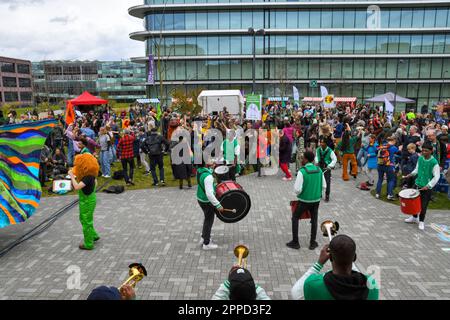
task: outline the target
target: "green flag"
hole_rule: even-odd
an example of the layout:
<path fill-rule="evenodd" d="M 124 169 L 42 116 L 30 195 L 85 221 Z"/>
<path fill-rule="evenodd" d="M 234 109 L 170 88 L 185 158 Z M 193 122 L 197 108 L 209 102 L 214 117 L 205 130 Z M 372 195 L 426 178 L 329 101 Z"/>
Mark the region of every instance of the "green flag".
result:
<path fill-rule="evenodd" d="M 157 121 L 160 121 L 162 114 L 161 106 L 158 102 L 157 107 L 157 113 L 156 117 Z"/>

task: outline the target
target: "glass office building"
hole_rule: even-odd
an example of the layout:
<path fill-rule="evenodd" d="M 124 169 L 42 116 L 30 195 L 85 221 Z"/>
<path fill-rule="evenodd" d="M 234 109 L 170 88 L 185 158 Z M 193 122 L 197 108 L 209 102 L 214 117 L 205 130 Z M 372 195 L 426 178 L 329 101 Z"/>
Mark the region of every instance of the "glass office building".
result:
<path fill-rule="evenodd" d="M 47 101 L 54 103 L 58 103 L 62 100 L 73 98 L 87 91 L 97 96 L 104 93 L 108 94 L 108 99 L 112 99 L 120 102 L 133 102 L 137 99 L 146 98 L 145 87 L 146 75 L 145 66 L 127 61 L 43 61 L 32 63 L 32 69 L 36 102 Z"/>
<path fill-rule="evenodd" d="M 450 95 L 450 2 L 437 0 L 383 1 L 296 1 L 170 0 L 146 0 L 144 5 L 129 8 L 130 15 L 143 19 L 146 30 L 130 34 L 132 39 L 146 42 L 146 56 L 133 58 L 133 62 L 146 63 L 148 68 L 149 55 L 153 55 L 156 61 L 160 60 L 159 70 L 155 71 L 155 85 L 149 85 L 150 96 L 159 95 L 159 78 L 163 79 L 165 96 L 169 96 L 173 88 L 239 89 L 249 94 L 252 90 L 253 35 L 249 33 L 249 28 L 256 30 L 264 29 L 264 35 L 255 35 L 256 73 L 256 92 L 269 96 L 292 96 L 292 85 L 298 86 L 302 96 L 319 96 L 318 89 L 309 86 L 311 80 L 316 80 L 336 96 L 352 96 L 362 99 L 397 89 L 399 95 L 417 100 L 419 105 L 430 104 Z"/>

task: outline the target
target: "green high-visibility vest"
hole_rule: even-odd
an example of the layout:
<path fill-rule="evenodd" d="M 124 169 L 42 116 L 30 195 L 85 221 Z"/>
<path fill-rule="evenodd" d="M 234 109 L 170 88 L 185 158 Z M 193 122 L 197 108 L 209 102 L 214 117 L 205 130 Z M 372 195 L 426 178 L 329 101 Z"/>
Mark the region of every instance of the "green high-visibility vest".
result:
<path fill-rule="evenodd" d="M 298 199 L 303 202 L 310 203 L 318 202 L 322 199 L 323 178 L 323 174 L 322 170 L 318 167 L 311 163 L 309 163 L 303 167 L 299 170 L 303 176 L 303 185 L 302 192 L 298 195 Z"/>

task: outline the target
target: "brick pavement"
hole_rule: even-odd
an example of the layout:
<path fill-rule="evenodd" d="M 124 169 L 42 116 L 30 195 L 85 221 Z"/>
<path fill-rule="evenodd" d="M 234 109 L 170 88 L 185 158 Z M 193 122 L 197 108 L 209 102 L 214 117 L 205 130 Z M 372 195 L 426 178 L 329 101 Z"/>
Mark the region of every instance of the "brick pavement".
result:
<path fill-rule="evenodd" d="M 300 225 L 301 251 L 289 249 L 284 244 L 291 240 L 291 230 L 289 201 L 294 199 L 292 182 L 284 182 L 277 176 L 258 178 L 252 175 L 238 179 L 251 196 L 253 207 L 247 218 L 239 223 L 227 225 L 216 219 L 213 229 L 213 240 L 221 246 L 217 251 L 203 252 L 198 244 L 202 222 L 202 213 L 195 200 L 195 190 L 162 189 L 127 192 L 121 195 L 100 194 L 94 222 L 102 238 L 93 252 L 79 251 L 78 245 L 82 238 L 81 227 L 78 221 L 78 208 L 74 208 L 41 235 L 20 245 L 0 259 L 0 299 L 85 299 L 93 288 L 102 284 L 118 286 L 126 279 L 129 263 L 140 261 L 146 266 L 149 274 L 137 287 L 138 299 L 210 299 L 236 260 L 232 252 L 236 244 L 243 243 L 251 249 L 247 265 L 258 282 L 273 299 L 289 299 L 291 285 L 317 260 L 320 247 L 314 251 L 308 251 L 309 225 L 303 221 Z M 369 193 L 355 189 L 356 181 L 344 182 L 339 178 L 341 173 L 337 170 L 333 172 L 331 203 L 320 205 L 319 222 L 329 218 L 339 221 L 342 233 L 353 236 L 358 246 L 358 267 L 364 271 L 378 265 L 381 271 L 381 299 L 450 299 L 450 252 L 441 250 L 450 244 L 441 241 L 429 226 L 432 222 L 450 225 L 450 211 L 430 211 L 425 232 L 419 232 L 417 225 L 406 225 L 398 207 L 375 199 Z M 45 198 L 35 216 L 25 224 L 0 230 L 0 247 L 2 248 L 75 198 Z M 80 288 L 68 289 L 74 278 L 68 272 L 77 268 L 81 271 Z M 318 234 L 319 245 L 323 245 L 328 240 Z"/>

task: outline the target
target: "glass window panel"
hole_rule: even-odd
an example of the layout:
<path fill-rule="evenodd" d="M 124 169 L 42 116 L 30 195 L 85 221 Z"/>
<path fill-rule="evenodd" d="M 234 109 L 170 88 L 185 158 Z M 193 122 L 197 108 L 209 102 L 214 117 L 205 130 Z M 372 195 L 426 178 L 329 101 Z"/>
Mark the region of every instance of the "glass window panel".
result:
<path fill-rule="evenodd" d="M 341 54 L 343 49 L 343 36 L 341 35 L 333 35 L 332 38 L 332 53 L 334 53 Z"/>
<path fill-rule="evenodd" d="M 214 11 L 209 11 L 208 14 L 208 29 L 211 30 L 215 30 L 219 29 L 219 17 L 218 12 Z"/>
<path fill-rule="evenodd" d="M 154 26 L 153 30 L 159 31 L 164 29 L 164 16 L 161 14 L 155 14 L 154 17 Z"/>
<path fill-rule="evenodd" d="M 208 54 L 211 55 L 218 55 L 219 53 L 219 41 L 218 37 L 208 37 Z"/>
<path fill-rule="evenodd" d="M 186 72 L 185 65 L 185 61 L 176 61 L 175 76 L 177 81 L 178 80 L 185 80 L 186 78 Z"/>
<path fill-rule="evenodd" d="M 182 56 L 186 55 L 185 37 L 176 37 L 175 40 L 175 55 L 178 56 Z"/>
<path fill-rule="evenodd" d="M 230 29 L 230 12 L 226 11 L 227 12 L 219 12 L 219 29 Z"/>
<path fill-rule="evenodd" d="M 195 30 L 196 28 L 196 13 L 192 13 L 186 12 L 185 15 L 185 25 L 187 30 Z"/>
<path fill-rule="evenodd" d="M 254 11 L 253 14 L 253 28 L 258 29 L 264 28 L 264 15 L 263 11 Z"/>
<path fill-rule="evenodd" d="M 290 54 L 297 54 L 297 36 L 287 36 L 287 53 Z"/>
<path fill-rule="evenodd" d="M 186 29 L 185 18 L 185 14 L 183 13 L 174 13 L 174 29 L 177 30 L 184 30 Z"/>
<path fill-rule="evenodd" d="M 428 9 L 425 9 L 424 23 L 424 27 L 427 28 L 433 28 L 435 25 L 436 13 L 436 9 L 432 8 L 430 9 L 426 8 Z"/>
<path fill-rule="evenodd" d="M 389 28 L 389 22 L 390 10 L 381 10 L 380 15 L 381 13 L 381 28 Z"/>
<path fill-rule="evenodd" d="M 289 10 L 291 11 L 287 11 L 287 28 L 290 29 L 296 29 L 298 26 L 298 16 L 297 11 Z"/>
<path fill-rule="evenodd" d="M 170 56 L 175 54 L 175 39 L 171 37 L 164 39 L 165 43 L 165 50 L 161 50 L 165 56 Z"/>
<path fill-rule="evenodd" d="M 344 13 L 344 28 L 354 28 L 355 26 L 355 11 L 350 9 L 346 9 Z"/>
<path fill-rule="evenodd" d="M 197 37 L 197 45 L 198 55 L 206 55 L 208 52 L 208 44 L 207 37 Z"/>
<path fill-rule="evenodd" d="M 164 16 L 164 29 L 167 30 L 173 30 L 174 28 L 174 17 L 173 13 L 165 13 Z"/>
<path fill-rule="evenodd" d="M 257 36 L 256 39 L 256 54 L 260 55 L 264 54 L 264 37 L 262 36 Z"/>
<path fill-rule="evenodd" d="M 321 28 L 331 28 L 332 26 L 332 11 L 327 10 L 323 10 L 321 13 Z"/>
<path fill-rule="evenodd" d="M 272 54 L 275 54 L 276 52 L 276 35 L 271 35 L 269 36 L 270 48 L 269 46 L 270 52 L 268 53 Z"/>
<path fill-rule="evenodd" d="M 409 62 L 408 60 L 404 60 L 404 63 L 399 63 L 398 68 L 398 78 L 401 79 L 407 79 L 408 77 Z"/>
<path fill-rule="evenodd" d="M 313 54 L 319 54 L 320 52 L 320 36 L 310 36 L 310 45 L 309 43 L 310 53 Z"/>
<path fill-rule="evenodd" d="M 354 52 L 356 54 L 364 54 L 365 52 L 365 36 L 363 35 L 356 35 L 355 38 L 354 43 L 355 41 Z"/>
<path fill-rule="evenodd" d="M 186 37 L 186 55 L 197 55 L 197 44 L 196 37 Z"/>
<path fill-rule="evenodd" d="M 242 54 L 247 55 L 252 55 L 253 53 L 253 40 L 251 36 L 243 36 L 242 39 Z"/>
<path fill-rule="evenodd" d="M 388 43 L 388 36 L 384 35 L 378 35 L 377 38 L 377 53 L 380 54 L 387 53 Z"/>
<path fill-rule="evenodd" d="M 346 54 L 352 54 L 354 50 L 354 36 L 352 35 L 347 35 L 343 36 L 343 53 Z"/>
<path fill-rule="evenodd" d="M 364 76 L 364 60 L 356 59 L 354 61 L 353 74 L 354 72 L 354 78 L 358 79 L 362 79 Z"/>
<path fill-rule="evenodd" d="M 175 72 L 174 61 L 166 61 L 163 65 L 163 75 L 162 77 L 167 80 L 175 80 Z"/>
<path fill-rule="evenodd" d="M 411 38 L 411 53 L 421 53 L 422 45 L 422 35 L 412 35 Z"/>
<path fill-rule="evenodd" d="M 419 78 L 420 64 L 420 59 L 412 59 L 410 60 L 409 71 L 409 78 L 415 78 L 415 79 Z"/>
<path fill-rule="evenodd" d="M 410 53 L 410 48 L 411 36 L 409 35 L 401 35 L 399 41 L 399 53 Z"/>
<path fill-rule="evenodd" d="M 333 16 L 332 27 L 335 28 L 343 28 L 344 26 L 344 11 L 340 10 L 335 10 L 337 11 L 333 11 Z"/>
<path fill-rule="evenodd" d="M 231 38 L 230 36 L 231 54 L 234 55 L 240 55 L 242 51 L 241 44 L 241 37 L 237 36 L 232 36 Z"/>
<path fill-rule="evenodd" d="M 412 27 L 415 28 L 419 28 L 423 27 L 424 17 L 424 9 L 414 9 L 413 14 Z"/>
<path fill-rule="evenodd" d="M 386 59 L 379 59 L 375 60 L 375 74 L 374 78 L 381 79 L 387 78 L 386 77 L 386 63 L 387 65 Z"/>
<path fill-rule="evenodd" d="M 207 62 L 208 66 L 208 73 L 209 79 L 207 80 L 214 80 L 219 79 L 219 65 L 218 61 L 214 60 L 212 60 Z"/>
<path fill-rule="evenodd" d="M 298 54 L 308 54 L 309 52 L 309 36 L 298 36 Z M 450 51 L 450 36 L 448 37 L 449 39 L 449 53 Z"/>
<path fill-rule="evenodd" d="M 433 47 L 433 35 L 423 35 L 422 46 L 422 53 L 432 53 Z"/>
<path fill-rule="evenodd" d="M 353 78 L 353 60 L 343 60 L 342 71 L 342 77 L 346 79 L 350 79 Z"/>
<path fill-rule="evenodd" d="M 275 14 L 275 19 L 276 19 L 275 23 L 275 27 L 278 29 L 286 29 L 286 20 L 287 18 L 286 11 L 282 10 L 277 10 Z"/>
<path fill-rule="evenodd" d="M 308 75 L 309 67 L 309 61 L 306 59 L 299 59 L 298 62 L 297 73 L 298 71 L 298 78 L 301 79 L 309 79 L 309 73 Z"/>
<path fill-rule="evenodd" d="M 444 53 L 445 43 L 445 35 L 437 34 L 434 36 L 433 47 L 433 53 L 437 54 L 441 54 Z"/>
<path fill-rule="evenodd" d="M 448 26 L 447 25 L 447 20 L 448 12 L 448 8 L 439 8 L 437 9 L 436 10 L 436 18 L 435 27 L 440 27 L 440 28 Z"/>
<path fill-rule="evenodd" d="M 365 60 L 364 78 L 367 79 L 373 79 L 375 76 L 375 60 L 371 59 L 369 59 Z"/>
<path fill-rule="evenodd" d="M 401 28 L 411 28 L 412 24 L 413 12 L 413 10 L 409 9 L 402 9 Z"/>
<path fill-rule="evenodd" d="M 276 39 L 275 48 L 275 53 L 280 54 L 285 54 L 287 50 L 286 45 L 286 36 L 284 35 L 277 35 L 275 39 Z"/>
<path fill-rule="evenodd" d="M 389 24 L 389 28 L 400 28 L 401 18 L 401 10 L 393 9 L 391 9 L 390 12 Z"/>
<path fill-rule="evenodd" d="M 258 60 L 256 60 L 256 66 L 255 75 L 256 79 L 263 79 L 264 71 L 264 67 L 263 69 L 264 64 L 264 60 L 260 59 Z"/>
<path fill-rule="evenodd" d="M 205 61 L 197 61 L 197 76 L 198 80 L 207 80 L 208 78 L 208 71 L 206 63 L 207 61 L 203 60 Z"/>
<path fill-rule="evenodd" d="M 399 35 L 389 35 L 389 42 L 388 49 L 388 53 L 393 54 L 397 54 L 399 50 Z"/>
<path fill-rule="evenodd" d="M 287 62 L 287 78 L 290 79 L 296 79 L 297 77 L 297 60 L 291 59 L 290 58 Z"/>
<path fill-rule="evenodd" d="M 233 29 L 240 29 L 241 27 L 241 12 L 239 11 L 231 11 L 230 14 L 230 28 Z"/>
<path fill-rule="evenodd" d="M 320 60 L 312 59 L 310 60 L 309 61 L 309 78 L 312 79 L 319 79 L 320 73 Z"/>
<path fill-rule="evenodd" d="M 252 60 L 242 60 L 241 65 L 242 63 L 242 79 L 252 79 L 252 70 L 253 64 Z M 255 70 L 256 72 L 256 69 Z"/>
<path fill-rule="evenodd" d="M 320 52 L 323 54 L 327 54 L 331 53 L 332 39 L 331 35 L 322 35 L 321 38 Z"/>
<path fill-rule="evenodd" d="M 420 77 L 422 78 L 426 78 L 426 79 L 430 78 L 431 68 L 431 59 L 421 59 L 420 68 Z"/>
<path fill-rule="evenodd" d="M 331 78 L 334 79 L 341 79 L 342 77 L 342 60 L 332 60 L 331 71 Z"/>
<path fill-rule="evenodd" d="M 442 76 L 442 71 L 443 63 L 442 59 L 434 58 L 433 60 L 432 58 L 431 74 L 431 78 L 436 78 L 440 79 Z"/>
<path fill-rule="evenodd" d="M 253 25 L 253 15 L 251 11 L 244 11 L 241 13 L 242 17 L 242 21 L 241 28 L 243 29 L 247 29 L 251 27 L 255 27 Z"/>
<path fill-rule="evenodd" d="M 387 68 L 386 77 L 389 79 L 396 79 L 397 77 L 397 64 L 399 60 L 395 59 L 388 59 L 387 62 Z M 400 70 L 400 65 L 402 64 L 398 64 Z"/>
<path fill-rule="evenodd" d="M 298 27 L 301 29 L 308 29 L 309 27 L 309 10 L 303 10 L 298 12 Z"/>
<path fill-rule="evenodd" d="M 367 11 L 365 10 L 357 10 L 355 14 L 355 28 L 366 28 L 367 26 Z"/>
<path fill-rule="evenodd" d="M 447 34 L 446 36 L 445 49 L 445 53 L 450 53 L 450 34 Z"/>
<path fill-rule="evenodd" d="M 221 60 L 223 61 L 220 61 L 220 68 L 219 66 L 220 78 L 222 80 L 230 80 L 230 65 L 229 61 L 225 60 Z"/>
<path fill-rule="evenodd" d="M 323 79 L 330 79 L 331 75 L 331 61 L 329 60 L 321 60 L 320 63 L 320 78 Z"/>
<path fill-rule="evenodd" d="M 322 13 L 319 11 L 310 11 L 310 28 L 313 29 L 320 29 L 321 18 L 320 14 Z"/>
<path fill-rule="evenodd" d="M 374 35 L 366 35 L 366 53 L 371 54 L 375 54 L 376 52 L 377 41 L 377 37 Z"/>
<path fill-rule="evenodd" d="M 366 84 L 368 83 L 364 84 L 364 88 L 363 97 L 365 99 L 372 98 L 374 95 L 374 84 Z"/>
<path fill-rule="evenodd" d="M 230 53 L 230 37 L 228 36 L 222 36 L 220 37 L 219 46 L 219 54 L 222 55 L 229 55 Z"/>
<path fill-rule="evenodd" d="M 275 79 L 280 81 L 280 83 L 284 83 L 287 78 L 287 65 L 286 60 L 282 59 L 284 60 L 277 59 L 276 61 L 275 59 Z"/>
<path fill-rule="evenodd" d="M 363 85 L 361 84 L 354 84 L 353 87 L 352 96 L 354 96 L 361 99 L 361 98 L 363 94 Z"/>
<path fill-rule="evenodd" d="M 428 98 L 429 94 L 429 84 L 421 84 L 419 87 L 419 93 L 418 91 L 419 97 L 424 98 Z"/>
<path fill-rule="evenodd" d="M 197 12 L 196 16 L 197 22 L 197 29 L 202 30 L 206 30 L 207 28 L 207 13 Z"/>
<path fill-rule="evenodd" d="M 238 80 L 240 80 L 242 76 L 241 73 L 241 68 L 240 61 L 238 60 L 232 60 L 230 61 L 231 71 L 231 79 Z"/>

